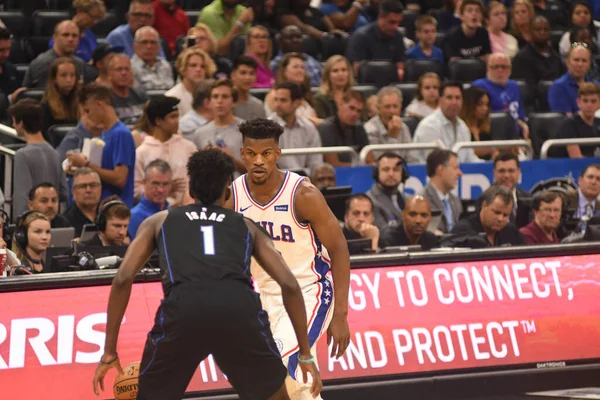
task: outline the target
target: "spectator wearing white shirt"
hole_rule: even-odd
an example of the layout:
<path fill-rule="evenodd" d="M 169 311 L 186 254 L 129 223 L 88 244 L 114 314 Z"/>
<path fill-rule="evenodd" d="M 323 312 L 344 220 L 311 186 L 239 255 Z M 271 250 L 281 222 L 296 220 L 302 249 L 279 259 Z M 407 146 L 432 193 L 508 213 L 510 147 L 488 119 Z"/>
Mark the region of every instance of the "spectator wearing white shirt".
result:
<path fill-rule="evenodd" d="M 440 93 L 439 108 L 420 122 L 414 135 L 413 143 L 429 143 L 439 140 L 450 150 L 457 142 L 471 142 L 471 137 L 469 129 L 464 121 L 458 117 L 462 107 L 463 95 L 462 84 L 451 81 L 446 81 L 440 87 Z M 475 154 L 473 149 L 463 149 L 458 154 L 459 163 L 478 162 L 482 161 Z M 415 151 L 417 158 L 420 163 L 425 163 L 428 155 L 430 151 L 424 150 Z"/>
<path fill-rule="evenodd" d="M 364 127 L 369 139 L 369 144 L 389 144 L 412 143 L 411 133 L 409 127 L 401 120 L 400 115 L 402 107 L 403 98 L 400 90 L 392 86 L 388 86 L 380 89 L 377 95 L 377 104 L 378 114 L 365 123 Z M 393 150 L 410 163 L 419 161 L 408 151 Z M 384 152 L 376 151 L 373 156 L 376 158 Z"/>
<path fill-rule="evenodd" d="M 210 104 L 210 91 L 213 85 L 217 81 L 214 79 L 206 79 L 199 84 L 195 90 L 193 98 L 192 109 L 179 119 L 179 130 L 188 140 L 192 140 L 193 135 L 198 128 L 213 120 L 213 113 Z"/>
<path fill-rule="evenodd" d="M 192 109 L 193 98 L 193 94 L 198 84 L 204 80 L 212 77 L 216 72 L 216 68 L 215 64 L 210 56 L 202 50 L 195 48 L 189 48 L 182 52 L 177 58 L 176 63 L 176 67 L 180 77 L 181 81 L 171 89 L 164 94 L 168 96 L 180 99 L 179 108 L 180 115 L 184 115 Z"/>
<path fill-rule="evenodd" d="M 135 31 L 134 44 L 134 54 L 131 59 L 132 68 L 134 76 L 135 85 L 146 90 L 168 90 L 174 86 L 173 73 L 171 66 L 168 61 L 158 56 L 160 48 L 160 38 L 158 32 L 152 26 L 145 26 Z"/>
<path fill-rule="evenodd" d="M 284 133 L 279 137 L 279 145 L 281 149 L 300 148 L 321 147 L 321 141 L 319 133 L 315 126 L 311 122 L 305 118 L 296 114 L 296 110 L 302 105 L 303 99 L 303 92 L 299 85 L 292 82 L 284 82 L 276 85 L 274 91 L 275 113 L 269 118 L 281 124 L 284 129 Z M 280 158 L 278 162 L 279 169 L 295 169 L 312 168 L 323 162 L 323 157 L 319 154 L 307 155 L 285 156 Z"/>

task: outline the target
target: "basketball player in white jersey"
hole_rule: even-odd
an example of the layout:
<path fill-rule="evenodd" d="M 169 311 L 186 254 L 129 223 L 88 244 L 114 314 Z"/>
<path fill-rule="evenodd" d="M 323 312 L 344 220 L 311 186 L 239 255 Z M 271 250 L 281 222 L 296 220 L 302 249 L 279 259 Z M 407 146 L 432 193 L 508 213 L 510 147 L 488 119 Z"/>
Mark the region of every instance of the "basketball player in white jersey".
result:
<path fill-rule="evenodd" d="M 302 289 L 306 306 L 311 353 L 315 356 L 316 342 L 327 329 L 327 342 L 332 345 L 331 357 L 340 357 L 348 346 L 350 335 L 347 321 L 350 268 L 348 248 L 340 226 L 319 190 L 304 177 L 291 172 L 277 169 L 277 162 L 281 154 L 278 142 L 283 130 L 276 122 L 260 118 L 241 124 L 239 128 L 243 136 L 242 159 L 248 172 L 234 181 L 232 185 L 232 197 L 228 206 L 259 224 L 271 235 L 276 248 L 283 256 Z M 290 319 L 284 308 L 280 289 L 275 281 L 253 260 L 251 271 L 260 294 L 263 307 L 268 312 L 273 336 L 288 372 L 286 386 L 292 400 L 311 399 L 309 383 L 303 383 L 298 373 L 298 345 Z"/>

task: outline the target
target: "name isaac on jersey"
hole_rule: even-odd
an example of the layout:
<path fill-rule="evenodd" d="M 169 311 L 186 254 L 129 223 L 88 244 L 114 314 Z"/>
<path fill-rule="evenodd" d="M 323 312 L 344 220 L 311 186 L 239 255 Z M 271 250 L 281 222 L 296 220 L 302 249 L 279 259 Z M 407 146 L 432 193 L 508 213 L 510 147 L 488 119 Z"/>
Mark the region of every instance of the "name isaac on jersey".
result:
<path fill-rule="evenodd" d="M 211 221 L 222 222 L 225 218 L 225 214 L 219 214 L 215 212 L 211 212 L 210 216 L 207 216 L 207 208 L 202 207 L 200 214 L 199 213 L 195 211 L 187 212 L 185 213 L 187 217 L 191 220 L 206 220 Z"/>

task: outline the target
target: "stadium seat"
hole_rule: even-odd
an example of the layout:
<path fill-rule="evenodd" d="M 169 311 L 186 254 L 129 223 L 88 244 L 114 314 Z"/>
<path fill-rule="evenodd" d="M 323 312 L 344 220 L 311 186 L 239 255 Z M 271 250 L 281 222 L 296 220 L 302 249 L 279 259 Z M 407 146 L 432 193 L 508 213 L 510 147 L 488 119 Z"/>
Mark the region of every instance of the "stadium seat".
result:
<path fill-rule="evenodd" d="M 410 59 L 405 62 L 405 70 L 404 81 L 409 82 L 416 82 L 419 80 L 420 76 L 428 72 L 435 72 L 442 80 L 444 76 L 444 66 L 439 62 L 435 60 L 427 59 Z"/>
<path fill-rule="evenodd" d="M 402 117 L 402 121 L 409 127 L 411 136 L 412 138 L 420 121 L 418 118 L 409 116 L 404 116 L 406 117 Z M 404 101 L 403 104 L 404 106 Z"/>
<path fill-rule="evenodd" d="M 71 125 L 53 125 L 48 128 L 47 134 L 50 140 L 50 144 L 55 148 L 59 146 L 62 141 L 67 134 L 77 126 Z"/>
<path fill-rule="evenodd" d="M 526 115 L 530 112 L 534 111 L 535 107 L 535 87 L 527 84 L 526 80 L 514 80 L 519 85 L 521 98 Z"/>
<path fill-rule="evenodd" d="M 372 84 L 380 88 L 394 83 L 399 82 L 396 65 L 392 62 L 388 60 L 365 60 L 360 62 L 359 73 L 359 82 L 362 84 Z"/>
<path fill-rule="evenodd" d="M 395 86 L 402 92 L 403 100 L 403 105 L 404 107 L 408 106 L 415 96 L 417 89 L 417 83 L 411 82 L 413 83 L 400 83 L 396 85 Z"/>
<path fill-rule="evenodd" d="M 528 125 L 530 129 L 530 136 L 536 157 L 539 157 L 541 146 L 545 140 L 555 137 L 558 129 L 566 117 L 563 113 L 551 112 L 534 112 L 529 115 Z"/>
<path fill-rule="evenodd" d="M 245 53 L 246 39 L 246 35 L 244 34 L 239 34 L 234 37 L 231 43 L 230 48 L 230 59 L 233 60 L 237 57 L 244 54 Z"/>
<path fill-rule="evenodd" d="M 561 30 L 552 30 L 550 35 L 550 39 L 552 44 L 552 48 L 557 51 L 559 51 L 559 43 L 565 31 Z"/>
<path fill-rule="evenodd" d="M 446 35 L 445 32 L 437 32 L 436 37 L 435 46 L 441 49 L 443 49 L 443 42 L 445 38 Z"/>
<path fill-rule="evenodd" d="M 30 62 L 23 48 L 23 39 L 18 37 L 14 36 L 11 39 L 11 49 L 9 59 L 10 62 L 14 64 L 22 64 Z"/>
<path fill-rule="evenodd" d="M 181 36 L 176 39 L 176 58 L 184 49 L 184 45 L 186 40 L 186 36 Z"/>
<path fill-rule="evenodd" d="M 118 19 L 115 14 L 111 12 L 107 12 L 105 18 L 98 22 L 92 26 L 91 31 L 98 37 L 106 37 L 114 29 L 119 25 Z"/>
<path fill-rule="evenodd" d="M 378 89 L 377 87 L 370 85 L 356 85 L 352 87 L 352 89 L 362 93 L 365 97 L 366 98 L 367 98 L 377 93 Z"/>
<path fill-rule="evenodd" d="M 32 22 L 32 36 L 53 36 L 55 26 L 61 21 L 70 19 L 68 11 L 44 10 L 37 10 L 33 13 Z"/>
<path fill-rule="evenodd" d="M 344 55 L 347 47 L 348 42 L 348 38 L 346 36 L 336 35 L 331 36 L 327 36 L 322 40 L 322 44 L 323 50 L 322 59 L 325 60 L 334 55 Z"/>
<path fill-rule="evenodd" d="M 20 38 L 25 37 L 29 35 L 30 21 L 29 17 L 25 16 L 21 11 L 2 11 L 0 14 L 0 19 L 6 26 L 9 31 L 15 36 Z"/>
<path fill-rule="evenodd" d="M 403 17 L 402 21 L 401 26 L 405 28 L 405 33 L 404 31 L 405 36 L 414 41 L 416 40 L 415 31 L 415 23 L 416 19 L 420 16 L 420 12 L 412 10 L 403 10 Z"/>
<path fill-rule="evenodd" d="M 540 81 L 537 86 L 535 95 L 537 102 L 536 107 L 536 111 L 541 112 L 546 112 L 550 111 L 550 110 L 547 98 L 548 92 L 550 87 L 553 83 L 553 81 Z"/>
<path fill-rule="evenodd" d="M 322 51 L 322 45 L 320 41 L 311 36 L 303 35 L 302 40 L 302 51 L 307 54 L 318 60 L 322 59 L 321 55 Z"/>
<path fill-rule="evenodd" d="M 486 66 L 484 62 L 478 59 L 461 59 L 450 62 L 449 66 L 450 74 L 450 79 L 455 80 L 461 82 L 471 82 L 477 79 L 486 77 Z"/>
<path fill-rule="evenodd" d="M 435 18 L 439 26 L 440 18 L 440 14 L 444 11 L 443 7 L 438 8 L 432 9 L 431 9 L 427 12 Z"/>
<path fill-rule="evenodd" d="M 36 58 L 40 54 L 48 50 L 49 49 L 48 45 L 51 37 L 45 36 L 40 37 L 38 36 L 34 36 L 27 38 L 25 38 L 23 42 L 24 46 L 23 48 L 28 59 L 31 61 Z"/>
<path fill-rule="evenodd" d="M 200 17 L 201 13 L 202 13 L 201 9 L 197 9 L 193 10 L 186 10 L 185 12 L 188 17 L 190 23 L 190 27 L 191 27 L 195 26 Z"/>
<path fill-rule="evenodd" d="M 44 93 L 44 89 L 28 89 L 21 92 L 18 96 L 18 100 L 26 98 L 30 98 L 41 102 L 41 100 L 43 97 Z"/>
<path fill-rule="evenodd" d="M 249 93 L 256 97 L 260 100 L 263 101 L 270 90 L 270 88 L 251 88 Z"/>
<path fill-rule="evenodd" d="M 519 139 L 520 137 L 516 129 L 516 124 L 514 120 L 508 113 L 502 112 L 497 112 L 493 113 L 490 113 L 490 124 L 491 122 L 490 130 L 494 138 L 497 138 L 497 140 L 510 140 Z"/>
<path fill-rule="evenodd" d="M 25 75 L 28 70 L 29 66 L 29 64 L 18 64 L 14 66 L 17 68 L 17 77 L 19 84 L 19 85 L 23 82 Z"/>

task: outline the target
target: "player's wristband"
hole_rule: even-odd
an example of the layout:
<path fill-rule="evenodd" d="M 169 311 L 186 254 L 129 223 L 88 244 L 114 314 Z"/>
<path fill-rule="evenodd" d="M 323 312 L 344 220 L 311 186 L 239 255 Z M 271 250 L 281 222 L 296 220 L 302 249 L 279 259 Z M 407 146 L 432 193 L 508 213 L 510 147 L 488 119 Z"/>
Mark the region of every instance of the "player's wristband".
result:
<path fill-rule="evenodd" d="M 302 359 L 301 360 L 300 355 L 298 355 L 298 362 L 304 364 L 308 364 L 316 362 L 314 356 L 309 357 L 311 358 L 306 359 Z"/>
<path fill-rule="evenodd" d="M 100 364 L 108 365 L 111 364 L 119 359 L 118 353 L 117 353 L 114 359 L 109 362 L 106 362 L 102 361 L 102 357 L 100 360 Z"/>

